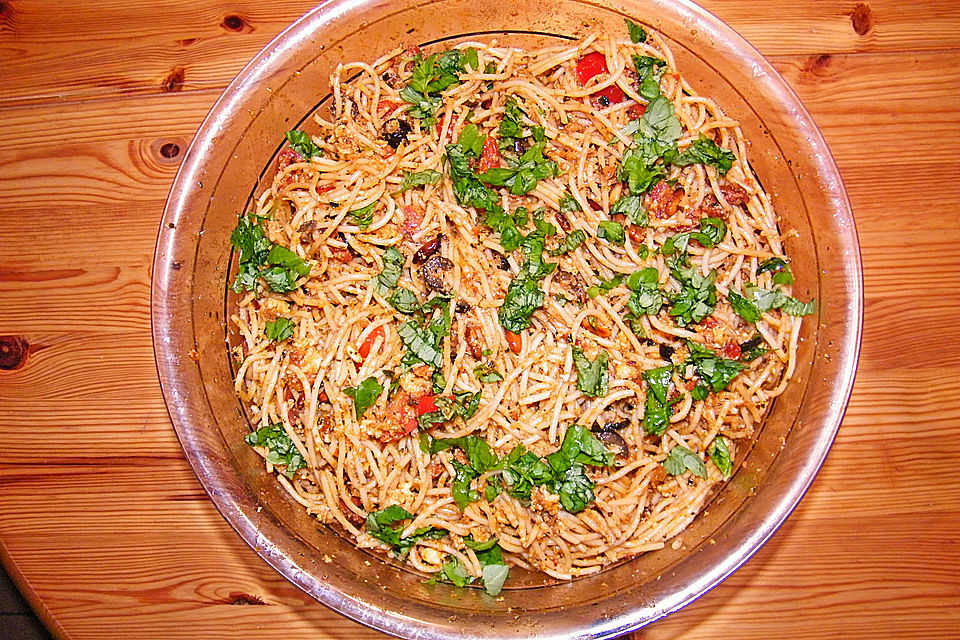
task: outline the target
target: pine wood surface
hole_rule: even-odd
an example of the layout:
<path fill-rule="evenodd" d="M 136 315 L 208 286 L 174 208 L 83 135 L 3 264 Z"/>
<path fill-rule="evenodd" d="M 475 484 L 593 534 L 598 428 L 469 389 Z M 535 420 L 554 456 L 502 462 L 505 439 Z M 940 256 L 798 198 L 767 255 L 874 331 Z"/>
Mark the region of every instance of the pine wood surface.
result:
<path fill-rule="evenodd" d="M 0 557 L 45 623 L 61 638 L 251 638 L 372 639 L 380 636 L 327 610 L 281 578 L 241 541 L 213 507 L 186 462 L 167 415 L 157 379 L 150 334 L 149 288 L 157 226 L 177 164 L 210 105 L 247 60 L 313 3 L 293 0 L 163 2 L 0 0 L 0 334 L 21 336 L 32 349 L 22 368 L 0 372 Z M 822 130 L 845 180 L 859 229 L 865 277 L 865 324 L 857 383 L 840 433 L 813 487 L 782 529 L 742 568 L 699 601 L 634 635 L 635 639 L 706 638 L 955 638 L 960 632 L 960 180 L 960 12 L 956 2 L 712 0 L 703 4 L 759 48 L 794 87 Z M 181 155 L 168 160 L 158 150 L 169 141 L 180 146 Z"/>

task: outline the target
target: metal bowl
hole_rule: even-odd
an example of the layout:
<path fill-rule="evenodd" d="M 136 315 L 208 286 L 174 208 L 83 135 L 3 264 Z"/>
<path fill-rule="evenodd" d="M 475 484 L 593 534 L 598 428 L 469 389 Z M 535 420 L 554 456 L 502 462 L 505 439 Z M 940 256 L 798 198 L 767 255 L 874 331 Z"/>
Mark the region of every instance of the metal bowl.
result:
<path fill-rule="evenodd" d="M 862 307 L 860 255 L 851 211 L 837 169 L 813 121 L 789 87 L 755 49 L 716 18 L 690 3 L 641 0 L 335 0 L 325 3 L 287 29 L 250 62 L 219 99 L 197 133 L 171 190 L 159 235 L 152 286 L 153 333 L 159 373 L 170 416 L 192 467 L 221 513 L 251 547 L 285 577 L 324 604 L 372 628 L 409 638 L 607 638 L 639 627 L 691 602 L 743 564 L 785 520 L 815 477 L 839 426 L 852 386 L 859 347 Z M 261 460 L 242 440 L 250 428 L 234 390 L 226 343 L 227 293 L 231 233 L 238 214 L 263 187 L 285 131 L 296 127 L 323 103 L 331 70 L 341 61 L 372 60 L 401 43 L 427 44 L 470 36 L 530 47 L 592 32 L 623 34 L 626 16 L 667 36 L 681 71 L 699 93 L 713 97 L 744 128 L 753 167 L 773 199 L 783 227 L 799 231 L 788 243 L 799 297 L 818 299 L 818 314 L 805 323 L 795 380 L 777 402 L 734 477 L 682 535 L 683 546 L 648 553 L 589 577 L 563 583 L 519 571 L 496 600 L 476 589 L 424 584 L 422 575 L 373 553 L 356 549 L 348 540 L 306 514 L 262 468 Z"/>

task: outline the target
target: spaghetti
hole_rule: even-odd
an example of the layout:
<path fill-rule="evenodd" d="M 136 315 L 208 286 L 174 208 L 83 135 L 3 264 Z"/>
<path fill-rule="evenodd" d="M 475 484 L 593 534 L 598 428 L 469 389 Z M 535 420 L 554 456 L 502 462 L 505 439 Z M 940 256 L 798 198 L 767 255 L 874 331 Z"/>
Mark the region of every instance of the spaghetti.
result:
<path fill-rule="evenodd" d="M 795 364 L 801 317 L 814 309 L 790 296 L 791 273 L 771 202 L 748 165 L 739 124 L 684 82 L 662 37 L 630 23 L 630 39 L 589 38 L 529 52 L 470 40 L 429 56 L 415 48 L 394 50 L 373 63 L 341 64 L 332 76 L 332 117 L 314 116 L 319 133 L 290 132 L 274 179 L 233 233 L 241 264 L 233 287 L 243 295 L 233 320 L 238 330 L 236 392 L 249 409 L 256 430 L 247 438 L 292 497 L 322 522 L 336 524 L 361 547 L 384 549 L 422 571 L 462 586 L 478 579 L 495 595 L 513 564 L 566 580 L 663 546 L 687 527 L 716 487 L 732 474 L 739 446 L 761 425 L 766 408 L 786 385 Z"/>

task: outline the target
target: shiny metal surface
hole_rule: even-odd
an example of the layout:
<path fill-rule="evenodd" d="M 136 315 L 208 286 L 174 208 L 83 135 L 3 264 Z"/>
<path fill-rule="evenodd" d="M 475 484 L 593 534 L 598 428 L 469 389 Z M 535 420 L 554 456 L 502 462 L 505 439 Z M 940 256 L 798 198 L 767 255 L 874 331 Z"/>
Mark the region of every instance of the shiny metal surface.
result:
<path fill-rule="evenodd" d="M 190 464 L 226 520 L 275 569 L 323 604 L 376 629 L 407 638 L 608 638 L 642 626 L 697 598 L 745 562 L 782 524 L 812 482 L 840 424 L 853 381 L 859 345 L 862 310 L 860 256 L 852 215 L 837 169 L 813 121 L 788 86 L 749 44 L 711 15 L 689 2 L 572 0 L 536 1 L 446 0 L 328 1 L 283 32 L 239 74 L 210 112 L 192 144 L 171 191 L 159 234 L 152 286 L 153 335 L 159 374 L 170 415 Z M 533 46 L 592 31 L 621 33 L 625 15 L 668 36 L 682 72 L 699 92 L 714 97 L 729 116 L 739 119 L 750 142 L 751 163 L 773 198 L 783 225 L 800 233 L 788 243 L 800 298 L 817 297 L 819 314 L 805 324 L 796 380 L 776 402 L 764 427 L 733 478 L 682 536 L 683 547 L 653 552 L 590 577 L 564 583 L 517 571 L 497 600 L 480 590 L 423 584 L 423 575 L 360 549 L 305 514 L 262 469 L 259 457 L 241 441 L 249 428 L 233 389 L 224 326 L 231 302 L 224 291 L 230 265 L 229 237 L 238 215 L 265 180 L 284 133 L 322 105 L 330 71 L 342 60 L 371 60 L 400 43 L 426 43 L 466 36 L 498 39 L 499 43 Z M 200 353 L 198 361 L 187 356 L 192 348 Z"/>

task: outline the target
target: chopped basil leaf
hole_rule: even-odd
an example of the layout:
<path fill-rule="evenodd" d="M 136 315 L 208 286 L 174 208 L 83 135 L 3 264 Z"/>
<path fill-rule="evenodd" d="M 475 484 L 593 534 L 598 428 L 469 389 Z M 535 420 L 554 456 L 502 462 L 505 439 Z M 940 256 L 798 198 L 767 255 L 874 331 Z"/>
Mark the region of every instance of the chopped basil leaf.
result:
<path fill-rule="evenodd" d="M 491 596 L 497 596 L 500 592 L 505 581 L 509 575 L 509 567 L 505 563 L 501 564 L 489 564 L 482 567 L 482 579 L 486 593 Z"/>
<path fill-rule="evenodd" d="M 405 261 L 400 251 L 394 247 L 388 247 L 385 251 L 383 258 L 383 269 L 376 277 L 374 282 L 377 293 L 384 296 L 388 294 L 390 290 L 397 286 L 402 271 L 402 267 Z"/>
<path fill-rule="evenodd" d="M 542 458 L 531 452 L 526 451 L 524 445 L 517 445 L 503 461 L 502 477 L 508 486 L 508 494 L 526 503 L 530 500 L 533 487 L 546 484 L 553 479 L 553 470 Z"/>
<path fill-rule="evenodd" d="M 630 312 L 636 317 L 658 313 L 664 302 L 663 296 L 658 287 L 659 273 L 655 267 L 648 267 L 632 273 L 627 280 L 627 285 L 632 291 L 627 303 Z"/>
<path fill-rule="evenodd" d="M 698 384 L 691 392 L 692 398 L 697 401 L 701 401 L 706 400 L 710 392 L 709 389 L 701 384 Z"/>
<path fill-rule="evenodd" d="M 627 18 L 625 21 L 631 41 L 636 44 L 637 43 L 645 42 L 647 37 L 646 31 L 642 28 Z"/>
<path fill-rule="evenodd" d="M 608 366 L 609 354 L 603 349 L 592 363 L 579 347 L 573 347 L 573 360 L 577 370 L 577 388 L 587 396 L 600 397 L 607 395 L 609 388 L 609 377 Z"/>
<path fill-rule="evenodd" d="M 424 170 L 424 171 L 413 173 L 404 171 L 402 181 L 396 194 L 418 186 L 433 184 L 437 184 L 442 177 L 442 173 L 432 170 Z"/>
<path fill-rule="evenodd" d="M 493 383 L 503 381 L 503 375 L 498 372 L 492 365 L 486 364 L 488 365 L 482 365 L 475 367 L 473 371 L 478 380 L 483 383 Z"/>
<path fill-rule="evenodd" d="M 614 244 L 621 246 L 625 243 L 625 234 L 622 225 L 613 221 L 604 220 L 599 222 L 597 233 L 597 237 L 601 239 L 605 239 Z"/>
<path fill-rule="evenodd" d="M 275 466 L 285 466 L 284 473 L 288 478 L 293 478 L 296 471 L 306 467 L 306 461 L 287 434 L 281 423 L 275 423 L 259 429 L 245 436 L 245 442 L 250 445 L 263 447 L 268 449 L 266 461 Z"/>
<path fill-rule="evenodd" d="M 680 445 L 676 445 L 671 450 L 663 463 L 665 470 L 671 475 L 680 475 L 684 473 L 688 470 L 695 475 L 706 479 L 707 475 L 706 467 L 700 457 L 692 451 Z"/>
<path fill-rule="evenodd" d="M 408 315 L 414 313 L 419 307 L 419 303 L 416 294 L 412 291 L 402 287 L 394 290 L 385 300 L 397 311 Z"/>
<path fill-rule="evenodd" d="M 285 136 L 293 150 L 305 159 L 308 160 L 314 157 L 323 155 L 322 151 L 312 140 L 306 133 L 296 130 L 286 132 Z"/>
<path fill-rule="evenodd" d="M 722 176 L 728 172 L 736 158 L 734 153 L 720 147 L 710 138 L 702 134 L 689 148 L 670 159 L 671 163 L 678 166 L 686 166 L 692 164 L 701 164 L 715 167 Z"/>
<path fill-rule="evenodd" d="M 273 321 L 269 321 L 265 323 L 264 332 L 267 338 L 276 342 L 280 342 L 289 338 L 293 335 L 294 329 L 294 322 L 289 318 L 283 317 L 279 317 Z"/>
<path fill-rule="evenodd" d="M 572 231 L 565 237 L 563 242 L 556 248 L 549 251 L 549 255 L 556 257 L 565 254 L 578 248 L 586 239 L 586 234 L 581 230 L 577 229 Z"/>
<path fill-rule="evenodd" d="M 383 390 L 382 386 L 374 376 L 370 376 L 361 382 L 357 388 L 348 387 L 343 390 L 345 394 L 353 398 L 355 407 L 356 417 L 358 421 L 367 409 L 375 404 Z"/>
<path fill-rule="evenodd" d="M 652 101 L 661 95 L 660 81 L 666 69 L 666 61 L 654 57 L 634 55 L 632 59 L 638 75 L 640 95 L 646 99 Z"/>
<path fill-rule="evenodd" d="M 559 168 L 556 162 L 548 159 L 542 153 L 546 143 L 544 139 L 533 145 L 516 160 L 507 159 L 510 168 L 492 168 L 477 176 L 481 181 L 491 185 L 508 187 L 513 195 L 523 195 L 533 190 L 540 180 L 557 176 L 559 172 Z"/>
<path fill-rule="evenodd" d="M 376 201 L 358 210 L 350 211 L 348 215 L 353 223 L 361 229 L 364 230 L 369 227 L 373 220 L 373 215 L 376 208 L 379 203 Z"/>
<path fill-rule="evenodd" d="M 410 536 L 400 537 L 405 526 L 390 526 L 402 521 L 412 519 L 413 515 L 397 505 L 392 505 L 381 510 L 369 513 L 366 520 L 365 527 L 368 533 L 373 537 L 393 548 L 396 553 L 403 557 L 418 541 L 425 539 L 438 539 L 448 535 L 447 531 L 431 527 L 424 527 L 416 529 Z"/>
<path fill-rule="evenodd" d="M 582 211 L 582 208 L 578 201 L 569 194 L 565 194 L 562 198 L 561 196 L 559 203 L 560 211 L 566 213 Z"/>
<path fill-rule="evenodd" d="M 791 315 L 800 316 L 812 314 L 815 310 L 815 301 L 804 303 L 777 290 L 767 290 L 756 287 L 751 284 L 746 284 L 745 289 L 745 296 L 754 303 L 760 311 L 766 312 L 778 308 Z"/>
<path fill-rule="evenodd" d="M 451 86 L 460 82 L 459 74 L 467 71 L 467 64 L 477 71 L 478 57 L 475 50 L 462 51 L 454 49 L 433 54 L 424 59 L 418 57 L 407 85 L 400 92 L 400 97 L 413 105 L 408 112 L 414 117 L 423 120 L 427 127 L 435 122 L 435 115 L 441 104 L 440 94 Z"/>
<path fill-rule="evenodd" d="M 709 455 L 714 464 L 725 477 L 729 477 L 732 471 L 732 463 L 727 442 L 723 435 L 717 435 L 712 442 L 709 451 Z"/>
<path fill-rule="evenodd" d="M 699 322 L 714 311 L 717 300 L 715 284 L 717 273 L 715 269 L 710 271 L 707 276 L 702 276 L 697 268 L 689 266 L 688 257 L 684 254 L 669 261 L 671 274 L 681 286 L 681 291 L 677 293 L 666 293 L 671 302 L 670 313 L 681 327 L 694 322 Z"/>
<path fill-rule="evenodd" d="M 644 371 L 643 376 L 647 383 L 647 390 L 645 403 L 644 428 L 646 432 L 656 435 L 662 435 L 669 426 L 669 420 L 672 414 L 672 406 L 668 399 L 674 366 L 667 366 Z"/>
<path fill-rule="evenodd" d="M 299 255 L 283 246 L 272 243 L 266 236 L 257 217 L 245 213 L 240 219 L 231 236 L 231 244 L 240 251 L 239 260 L 239 271 L 233 284 L 233 290 L 238 293 L 243 290 L 255 290 L 258 279 L 262 278 L 272 291 L 281 292 L 291 291 L 297 288 L 296 281 L 310 274 L 310 266 Z"/>
<path fill-rule="evenodd" d="M 690 351 L 690 361 L 695 365 L 697 374 L 703 382 L 715 392 L 723 391 L 738 373 L 746 367 L 742 362 L 717 356 L 714 352 L 692 341 L 686 341 Z"/>
<path fill-rule="evenodd" d="M 641 197 L 636 195 L 626 194 L 618 198 L 611 207 L 610 212 L 611 216 L 617 214 L 624 214 L 634 225 L 645 226 L 649 223 L 648 214 L 643 208 Z"/>
<path fill-rule="evenodd" d="M 754 324 L 758 322 L 761 318 L 761 313 L 755 304 L 737 292 L 731 289 L 728 295 L 729 301 L 734 311 L 742 318 L 749 323 Z"/>
<path fill-rule="evenodd" d="M 398 334 L 414 360 L 423 362 L 436 368 L 441 368 L 443 363 L 443 353 L 434 342 L 434 335 L 428 330 L 423 329 L 414 321 L 409 321 L 399 325 Z"/>
<path fill-rule="evenodd" d="M 591 298 L 595 298 L 602 293 L 608 292 L 622 284 L 625 278 L 624 274 L 615 274 L 610 280 L 603 280 L 597 285 L 589 287 L 588 286 L 587 293 Z"/>
<path fill-rule="evenodd" d="M 768 271 L 773 274 L 773 282 L 777 284 L 788 285 L 792 285 L 794 281 L 790 267 L 784 260 L 778 257 L 773 257 L 763 261 L 758 265 L 757 274 Z"/>

